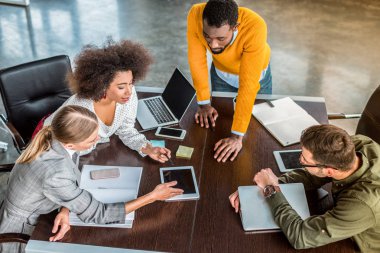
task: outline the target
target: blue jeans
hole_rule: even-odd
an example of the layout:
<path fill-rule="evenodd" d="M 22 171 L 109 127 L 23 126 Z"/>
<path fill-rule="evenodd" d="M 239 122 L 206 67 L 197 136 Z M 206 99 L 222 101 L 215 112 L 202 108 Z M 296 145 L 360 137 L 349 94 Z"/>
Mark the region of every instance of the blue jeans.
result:
<path fill-rule="evenodd" d="M 232 86 L 227 83 L 217 75 L 214 64 L 211 65 L 210 74 L 212 87 L 212 91 L 232 92 L 236 92 L 239 90 L 238 89 Z M 260 89 L 258 93 L 259 94 L 272 94 L 272 78 L 270 64 L 269 65 L 264 77 L 260 82 Z"/>

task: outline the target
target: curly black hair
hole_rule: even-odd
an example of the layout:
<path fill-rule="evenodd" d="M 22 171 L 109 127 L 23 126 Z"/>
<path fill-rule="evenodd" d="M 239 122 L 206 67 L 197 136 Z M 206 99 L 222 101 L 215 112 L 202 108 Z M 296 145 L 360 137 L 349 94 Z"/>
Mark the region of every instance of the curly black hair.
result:
<path fill-rule="evenodd" d="M 233 27 L 237 24 L 238 16 L 238 7 L 237 3 L 233 0 L 209 0 L 206 5 L 203 12 L 203 20 L 205 20 L 209 26 L 213 26 L 218 28 L 226 24 L 227 24 Z"/>
<path fill-rule="evenodd" d="M 91 44 L 83 47 L 82 51 L 77 55 L 74 61 L 76 66 L 74 72 L 68 74 L 67 78 L 71 89 L 75 93 L 81 98 L 91 99 L 98 102 L 104 95 L 114 78 L 117 72 L 130 70 L 132 73 L 134 82 L 144 78 L 148 70 L 149 66 L 153 61 L 153 60 L 149 52 L 140 44 L 127 40 L 123 40 L 117 43 L 110 39 L 108 39 L 102 48 Z"/>

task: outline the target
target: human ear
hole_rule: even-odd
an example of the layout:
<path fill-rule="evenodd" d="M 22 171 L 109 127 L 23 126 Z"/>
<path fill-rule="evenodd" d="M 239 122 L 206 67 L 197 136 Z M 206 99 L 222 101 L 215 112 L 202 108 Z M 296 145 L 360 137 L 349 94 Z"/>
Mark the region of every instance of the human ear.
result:
<path fill-rule="evenodd" d="M 233 28 L 233 31 L 236 31 L 238 27 L 240 24 L 241 23 L 237 23 Z"/>
<path fill-rule="evenodd" d="M 67 143 L 62 145 L 67 149 L 73 150 L 74 148 L 74 144 L 70 143 Z"/>
<path fill-rule="evenodd" d="M 325 168 L 324 168 L 326 176 L 329 177 L 333 177 L 334 174 L 336 170 L 332 168 L 328 167 L 327 167 Z"/>

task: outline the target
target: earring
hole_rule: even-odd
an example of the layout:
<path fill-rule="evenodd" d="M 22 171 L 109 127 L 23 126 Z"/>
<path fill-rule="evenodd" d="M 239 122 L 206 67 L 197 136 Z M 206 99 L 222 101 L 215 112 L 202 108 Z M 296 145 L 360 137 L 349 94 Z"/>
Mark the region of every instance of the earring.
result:
<path fill-rule="evenodd" d="M 106 91 L 104 91 L 104 93 L 102 97 L 104 100 L 106 97 Z"/>

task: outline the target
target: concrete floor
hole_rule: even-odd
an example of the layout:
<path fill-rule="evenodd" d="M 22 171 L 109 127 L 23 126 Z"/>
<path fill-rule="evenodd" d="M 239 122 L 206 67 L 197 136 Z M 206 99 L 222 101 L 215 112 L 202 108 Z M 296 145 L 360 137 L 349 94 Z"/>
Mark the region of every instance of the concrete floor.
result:
<path fill-rule="evenodd" d="M 257 12 L 266 20 L 268 27 L 268 40 L 272 50 L 273 94 L 323 96 L 326 100 L 328 111 L 335 112 L 361 112 L 370 94 L 380 83 L 380 0 L 238 0 L 239 5 L 251 8 Z M 26 8 L 6 5 L 0 5 L 0 69 L 32 60 L 60 54 L 68 54 L 72 61 L 83 45 L 90 43 L 98 45 L 103 43 L 108 35 L 116 40 L 129 39 L 140 42 L 150 49 L 155 58 L 155 62 L 147 78 L 137 85 L 164 86 L 169 78 L 175 66 L 179 66 L 188 77 L 190 76 L 187 60 L 186 25 L 186 17 L 191 5 L 199 1 L 171 0 L 93 0 L 65 1 L 31 0 L 30 8 Z M 357 120 L 332 122 L 343 126 L 351 133 L 355 131 Z"/>

